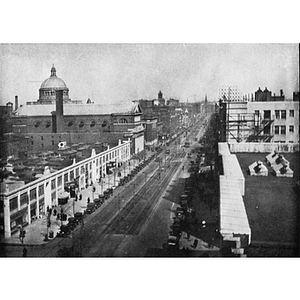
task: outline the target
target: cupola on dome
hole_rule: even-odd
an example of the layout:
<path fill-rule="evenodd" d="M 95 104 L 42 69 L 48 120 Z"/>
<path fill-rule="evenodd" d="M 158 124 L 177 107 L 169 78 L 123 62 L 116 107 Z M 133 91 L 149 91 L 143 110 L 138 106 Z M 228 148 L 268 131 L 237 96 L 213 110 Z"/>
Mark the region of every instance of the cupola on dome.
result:
<path fill-rule="evenodd" d="M 63 88 L 67 88 L 67 87 L 64 81 L 60 78 L 56 76 L 56 70 L 53 64 L 53 67 L 51 69 L 51 76 L 44 81 L 43 82 L 41 85 L 41 88 L 57 88 L 55 89 Z"/>

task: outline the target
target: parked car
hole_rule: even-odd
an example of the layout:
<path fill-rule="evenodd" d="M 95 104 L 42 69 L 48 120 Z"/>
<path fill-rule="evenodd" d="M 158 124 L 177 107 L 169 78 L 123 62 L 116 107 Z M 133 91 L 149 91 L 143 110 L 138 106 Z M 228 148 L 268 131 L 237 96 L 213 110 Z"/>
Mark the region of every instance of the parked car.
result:
<path fill-rule="evenodd" d="M 90 203 L 87 205 L 86 212 L 88 214 L 90 214 L 94 212 L 95 210 L 95 203 Z"/>
<path fill-rule="evenodd" d="M 167 242 L 163 246 L 164 249 L 173 251 L 175 250 L 179 250 L 179 239 L 181 239 L 177 236 L 173 235 L 169 235 Z"/>
<path fill-rule="evenodd" d="M 76 212 L 74 215 L 75 220 L 76 218 L 77 223 L 81 223 L 83 219 L 83 213 L 81 212 Z"/>

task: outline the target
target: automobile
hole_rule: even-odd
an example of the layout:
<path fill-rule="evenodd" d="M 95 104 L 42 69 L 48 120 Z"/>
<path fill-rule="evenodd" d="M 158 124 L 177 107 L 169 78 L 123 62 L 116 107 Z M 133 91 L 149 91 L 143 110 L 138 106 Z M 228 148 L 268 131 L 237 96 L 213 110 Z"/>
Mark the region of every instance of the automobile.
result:
<path fill-rule="evenodd" d="M 176 214 L 176 218 L 181 219 L 183 222 L 185 219 L 185 214 L 180 211 L 179 213 L 177 210 Z"/>
<path fill-rule="evenodd" d="M 99 194 L 98 197 L 100 199 L 100 203 L 103 204 L 105 200 L 105 198 L 104 194 Z"/>
<path fill-rule="evenodd" d="M 187 206 L 188 204 L 188 195 L 184 194 L 180 196 L 180 205 L 183 206 Z"/>
<path fill-rule="evenodd" d="M 103 192 L 105 200 L 106 199 L 108 199 L 110 195 L 110 191 L 108 189 Z"/>
<path fill-rule="evenodd" d="M 69 219 L 68 217 L 68 222 L 67 226 L 71 229 L 69 230 L 74 230 L 75 226 L 76 228 L 77 223 L 75 218 L 74 217 L 70 217 Z"/>
<path fill-rule="evenodd" d="M 94 212 L 95 210 L 95 203 L 90 203 L 87 205 L 86 212 L 88 214 L 90 214 Z"/>
<path fill-rule="evenodd" d="M 166 154 L 170 154 L 170 150 L 168 148 L 165 152 Z"/>
<path fill-rule="evenodd" d="M 83 219 L 83 213 L 81 212 L 76 212 L 74 215 L 75 220 L 76 218 L 77 223 L 81 223 Z"/>
<path fill-rule="evenodd" d="M 63 237 L 68 235 L 68 233 L 69 235 L 71 231 L 69 226 L 67 225 L 61 225 L 60 227 L 60 231 L 57 232 L 57 237 Z"/>
<path fill-rule="evenodd" d="M 97 198 L 94 199 L 95 207 L 96 209 L 100 207 L 101 205 L 101 199 Z"/>
<path fill-rule="evenodd" d="M 177 225 L 177 224 L 181 226 L 183 222 L 183 219 L 179 217 L 175 216 L 177 217 L 172 218 L 174 219 L 173 224 L 173 225 Z"/>
<path fill-rule="evenodd" d="M 182 231 L 180 230 L 171 230 L 170 232 L 169 230 L 169 235 L 176 236 L 180 238 L 182 234 Z"/>
<path fill-rule="evenodd" d="M 166 246 L 168 250 L 178 250 L 179 248 L 179 239 L 181 239 L 177 236 L 173 235 L 169 235 L 168 237 L 167 244 Z"/>
<path fill-rule="evenodd" d="M 178 213 L 185 214 L 186 212 L 186 208 L 179 206 L 181 207 L 177 207 L 176 209 L 176 213 Z"/>

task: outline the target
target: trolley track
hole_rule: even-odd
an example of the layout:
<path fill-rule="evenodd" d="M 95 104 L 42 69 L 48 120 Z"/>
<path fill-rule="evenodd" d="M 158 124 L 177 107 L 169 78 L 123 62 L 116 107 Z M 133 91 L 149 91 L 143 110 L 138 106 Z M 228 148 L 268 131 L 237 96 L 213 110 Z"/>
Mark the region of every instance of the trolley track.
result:
<path fill-rule="evenodd" d="M 169 156 L 169 166 L 164 172 L 160 172 L 159 168 L 154 164 L 150 164 L 147 173 L 153 172 L 152 176 L 143 185 L 136 179 L 128 184 L 124 190 L 120 193 L 100 211 L 89 215 L 85 223 L 84 228 L 76 227 L 72 234 L 72 237 L 59 240 L 58 238 L 48 245 L 46 253 L 44 250 L 42 256 L 55 256 L 59 248 L 66 247 L 70 247 L 70 243 L 75 249 L 79 249 L 85 257 L 95 248 L 97 244 L 105 244 L 108 236 L 114 236 L 117 240 L 127 235 L 137 235 L 151 213 L 160 196 L 168 185 L 181 162 L 180 158 L 184 156 L 183 152 L 178 154 Z M 142 186 L 133 196 L 128 194 L 128 188 L 131 193 L 131 189 L 136 186 Z M 125 206 L 120 207 L 121 196 L 125 202 Z M 159 171 L 160 173 L 161 181 L 158 182 Z M 175 159 L 171 167 L 170 160 Z M 113 246 L 108 252 L 114 252 Z M 146 200 L 145 195 L 151 195 Z M 113 243 L 117 248 L 118 242 Z M 166 159 L 165 167 L 168 162 Z"/>

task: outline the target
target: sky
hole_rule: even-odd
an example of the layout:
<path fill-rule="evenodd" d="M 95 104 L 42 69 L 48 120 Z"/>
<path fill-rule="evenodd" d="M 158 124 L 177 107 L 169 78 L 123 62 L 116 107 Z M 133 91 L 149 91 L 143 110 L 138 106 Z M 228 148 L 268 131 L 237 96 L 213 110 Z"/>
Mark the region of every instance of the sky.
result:
<path fill-rule="evenodd" d="M 35 43 L 31 44 L 0 44 L 0 104 L 4 105 L 9 101 L 13 102 L 16 94 L 19 98 L 19 104 L 24 104 L 28 101 L 34 101 L 38 99 L 38 93 L 41 83 L 50 76 L 50 69 L 54 63 L 58 77 L 63 79 L 69 89 L 69 95 L 71 99 L 85 101 L 89 98 L 96 103 L 103 104 L 109 101 L 114 103 L 127 102 L 138 99 L 155 99 L 160 89 L 163 93 L 165 99 L 174 98 L 184 102 L 203 101 L 206 94 L 210 102 L 218 100 L 220 85 L 232 85 L 237 86 L 243 95 L 255 92 L 259 87 L 268 89 L 277 94 L 282 88 L 287 98 L 292 98 L 292 93 L 298 90 L 299 84 L 299 44 L 227 44 L 223 43 L 207 44 L 161 44 L 69 44 L 52 44 Z"/>

